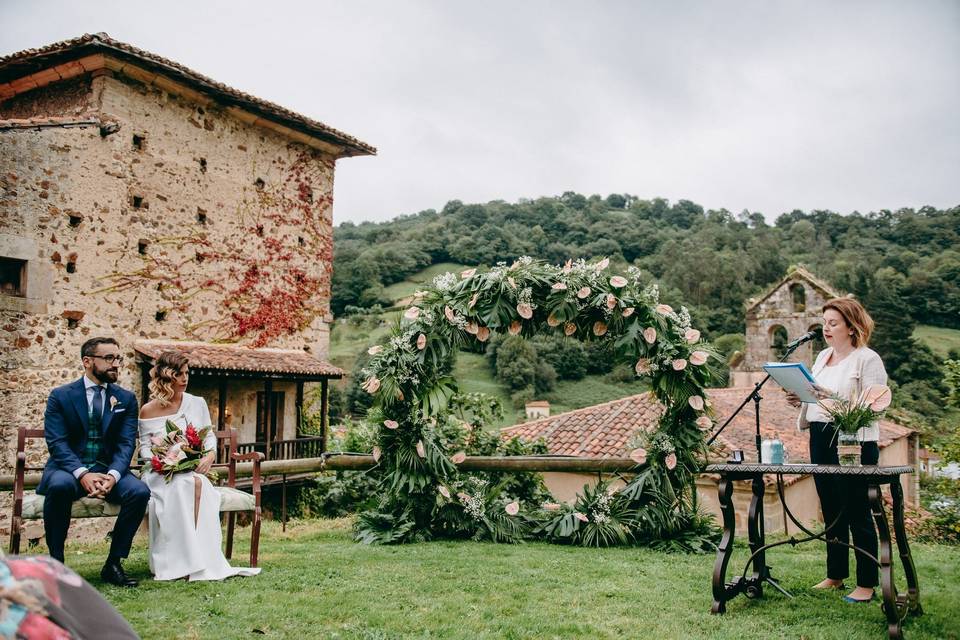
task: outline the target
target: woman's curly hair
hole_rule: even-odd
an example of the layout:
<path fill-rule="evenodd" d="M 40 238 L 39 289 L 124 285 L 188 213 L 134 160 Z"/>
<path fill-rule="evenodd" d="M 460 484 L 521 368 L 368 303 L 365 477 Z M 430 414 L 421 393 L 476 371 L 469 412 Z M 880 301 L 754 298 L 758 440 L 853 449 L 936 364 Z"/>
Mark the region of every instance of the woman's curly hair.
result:
<path fill-rule="evenodd" d="M 175 378 L 184 366 L 189 364 L 188 358 L 183 354 L 177 351 L 165 351 L 159 355 L 154 366 L 150 371 L 150 379 L 148 386 L 151 398 L 156 399 L 164 408 L 170 404 L 174 394 L 173 383 Z"/>

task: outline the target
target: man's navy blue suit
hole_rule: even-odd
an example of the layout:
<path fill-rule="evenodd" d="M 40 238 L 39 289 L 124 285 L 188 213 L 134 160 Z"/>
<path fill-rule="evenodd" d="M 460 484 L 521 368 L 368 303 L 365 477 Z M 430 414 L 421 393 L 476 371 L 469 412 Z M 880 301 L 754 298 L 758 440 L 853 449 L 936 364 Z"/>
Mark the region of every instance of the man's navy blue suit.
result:
<path fill-rule="evenodd" d="M 106 498 L 110 502 L 122 506 L 113 531 L 109 560 L 117 561 L 128 556 L 133 538 L 142 520 L 150 495 L 148 487 L 129 472 L 138 434 L 138 404 L 134 394 L 114 384 L 107 384 L 101 424 L 100 459 L 109 464 L 84 465 L 82 458 L 86 446 L 90 420 L 84 378 L 55 389 L 49 395 L 44 420 L 45 437 L 50 455 L 37 490 L 38 494 L 44 495 L 44 526 L 50 555 L 60 561 L 64 561 L 64 544 L 69 526 L 73 501 L 87 494 L 73 474 L 81 466 L 100 473 L 116 470 L 120 478 Z"/>

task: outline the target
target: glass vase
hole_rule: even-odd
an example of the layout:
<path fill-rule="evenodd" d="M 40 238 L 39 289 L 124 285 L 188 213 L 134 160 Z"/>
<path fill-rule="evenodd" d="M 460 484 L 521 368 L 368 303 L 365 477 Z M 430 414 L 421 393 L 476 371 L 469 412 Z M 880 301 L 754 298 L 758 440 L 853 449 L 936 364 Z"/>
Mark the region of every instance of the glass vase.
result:
<path fill-rule="evenodd" d="M 840 432 L 838 435 L 838 451 L 839 461 L 841 466 L 861 466 L 861 446 L 857 438 L 856 434 L 852 434 Z"/>

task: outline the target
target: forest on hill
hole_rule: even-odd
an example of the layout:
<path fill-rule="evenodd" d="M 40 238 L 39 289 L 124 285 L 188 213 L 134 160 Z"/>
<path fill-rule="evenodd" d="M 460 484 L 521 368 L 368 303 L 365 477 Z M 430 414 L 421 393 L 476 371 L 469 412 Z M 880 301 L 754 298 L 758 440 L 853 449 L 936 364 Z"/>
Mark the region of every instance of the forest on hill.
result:
<path fill-rule="evenodd" d="M 843 215 L 825 210 L 784 212 L 770 225 L 761 213 L 708 210 L 691 201 L 644 200 L 628 194 L 586 196 L 568 191 L 560 196 L 508 203 L 500 200 L 476 205 L 451 200 L 439 211 L 431 209 L 380 223 L 342 223 L 334 229 L 335 250 L 332 305 L 337 317 L 394 303 L 384 289 L 431 265 L 446 262 L 486 267 L 527 255 L 557 263 L 573 258 L 609 257 L 615 267 L 638 266 L 651 281 L 659 283 L 664 301 L 675 306 L 685 305 L 709 339 L 744 332 L 744 303 L 784 276 L 791 265 L 803 265 L 839 290 L 857 295 L 878 322 L 872 346 L 883 356 L 903 406 L 913 410 L 927 422 L 939 422 L 956 391 L 952 388 L 956 375 L 949 362 L 960 360 L 955 348 L 945 358 L 911 337 L 917 325 L 960 330 L 960 206 L 944 210 L 928 207 Z"/>

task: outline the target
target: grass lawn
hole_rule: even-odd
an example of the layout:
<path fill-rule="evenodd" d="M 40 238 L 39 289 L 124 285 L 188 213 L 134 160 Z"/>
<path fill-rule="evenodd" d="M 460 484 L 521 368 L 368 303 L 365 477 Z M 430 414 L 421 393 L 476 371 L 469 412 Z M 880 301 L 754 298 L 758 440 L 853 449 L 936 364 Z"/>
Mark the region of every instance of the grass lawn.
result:
<path fill-rule="evenodd" d="M 950 349 L 960 349 L 960 330 L 922 325 L 918 325 L 914 331 L 913 336 L 929 346 L 939 357 L 946 358 Z"/>
<path fill-rule="evenodd" d="M 145 638 L 326 638 L 359 639 L 425 638 L 501 639 L 510 638 L 670 639 L 675 638 L 743 639 L 800 638 L 886 639 L 886 625 L 878 604 L 851 605 L 841 602 L 839 594 L 810 591 L 807 587 L 822 578 L 823 548 L 815 544 L 778 548 L 767 555 L 774 573 L 796 597 L 791 600 L 774 593 L 754 602 L 741 597 L 729 603 L 726 616 L 710 616 L 713 555 L 669 555 L 642 549 L 587 549 L 534 543 L 514 546 L 466 542 L 441 542 L 392 547 L 364 547 L 351 541 L 349 520 L 292 522 L 285 533 L 272 521 L 264 527 L 261 550 L 262 575 L 252 578 L 234 578 L 222 583 L 157 583 L 146 579 L 134 590 L 104 586 L 97 576 L 106 545 L 68 546 L 68 563 L 99 588 Z M 904 633 L 910 640 L 959 638 L 960 630 L 960 547 L 913 545 L 925 616 L 908 619 Z M 140 578 L 147 575 L 145 541 L 139 538 L 125 568 Z M 747 550 L 740 548 L 730 564 L 741 569 Z"/>

